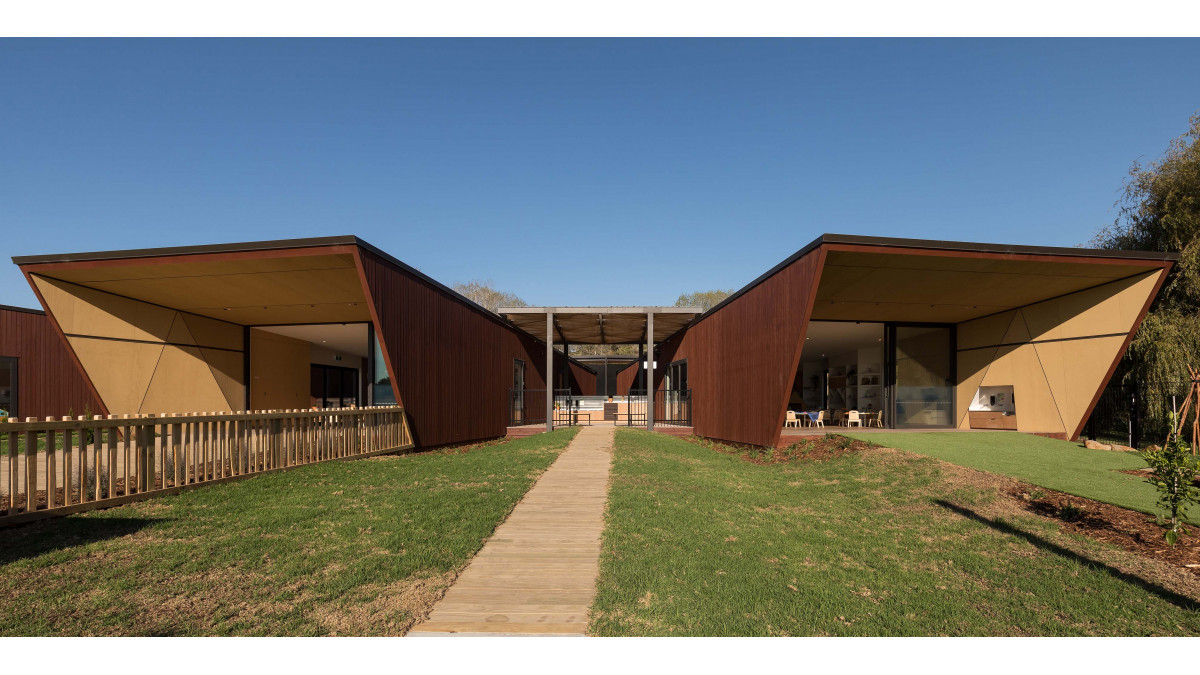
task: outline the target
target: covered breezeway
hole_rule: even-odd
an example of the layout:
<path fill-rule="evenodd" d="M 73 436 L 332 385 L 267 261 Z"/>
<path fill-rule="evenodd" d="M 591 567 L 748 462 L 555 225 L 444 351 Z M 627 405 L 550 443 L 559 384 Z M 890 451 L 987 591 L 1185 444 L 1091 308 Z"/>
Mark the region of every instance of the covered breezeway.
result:
<path fill-rule="evenodd" d="M 658 418 L 682 419 L 682 413 L 690 414 L 690 390 L 687 385 L 685 369 L 670 370 L 671 364 L 660 364 L 667 369 L 662 391 L 655 390 L 654 403 L 650 404 L 649 387 L 638 396 L 632 394 L 615 420 L 608 414 L 593 415 L 593 409 L 581 416 L 581 407 L 595 408 L 606 397 L 591 397 L 597 401 L 587 401 L 587 397 L 572 396 L 567 388 L 558 386 L 565 381 L 566 372 L 554 372 L 554 344 L 560 344 L 563 354 L 569 354 L 570 345 L 638 345 L 639 353 L 635 366 L 645 370 L 644 382 L 655 383 L 656 346 L 683 330 L 704 311 L 698 307 L 645 306 L 641 307 L 502 307 L 497 311 L 519 329 L 545 342 L 547 380 L 556 385 L 550 394 L 545 390 L 529 390 L 524 387 L 523 363 L 514 363 L 513 387 L 510 393 L 510 426 L 531 433 L 536 429 L 550 431 L 557 425 L 620 423 L 643 426 L 652 431 Z M 539 423 L 535 423 L 530 405 L 540 403 L 544 415 Z M 619 404 L 614 403 L 613 411 L 619 410 Z M 520 416 L 511 414 L 519 408 Z"/>

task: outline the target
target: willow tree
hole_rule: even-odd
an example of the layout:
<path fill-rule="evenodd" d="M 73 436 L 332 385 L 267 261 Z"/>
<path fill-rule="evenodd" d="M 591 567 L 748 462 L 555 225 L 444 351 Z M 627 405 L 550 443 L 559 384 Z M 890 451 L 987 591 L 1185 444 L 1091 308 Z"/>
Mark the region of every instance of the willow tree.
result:
<path fill-rule="evenodd" d="M 1140 384 L 1155 429 L 1165 426 L 1171 395 L 1186 392 L 1187 364 L 1200 366 L 1200 113 L 1191 118 L 1189 131 L 1172 141 L 1164 155 L 1146 164 L 1135 162 L 1126 181 L 1117 218 L 1113 225 L 1100 231 L 1091 243 L 1098 248 L 1170 252 L 1179 252 L 1180 257 L 1134 338 L 1114 380 L 1127 385 Z"/>

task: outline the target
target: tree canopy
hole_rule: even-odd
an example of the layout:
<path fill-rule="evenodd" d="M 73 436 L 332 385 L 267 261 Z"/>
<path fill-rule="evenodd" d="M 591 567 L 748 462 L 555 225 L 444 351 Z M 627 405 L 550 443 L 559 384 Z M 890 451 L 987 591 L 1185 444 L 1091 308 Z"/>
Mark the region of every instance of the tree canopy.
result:
<path fill-rule="evenodd" d="M 481 281 L 476 279 L 465 283 L 455 283 L 452 288 L 457 292 L 489 310 L 495 313 L 499 307 L 523 307 L 529 305 L 524 300 L 515 294 L 498 290 L 494 286 L 492 280 Z"/>
<path fill-rule="evenodd" d="M 611 345 L 589 344 L 570 344 L 570 356 L 636 356 L 638 353 L 638 346 L 627 344 Z"/>
<path fill-rule="evenodd" d="M 1170 395 L 1175 393 L 1179 382 L 1189 380 L 1186 365 L 1200 366 L 1200 114 L 1191 118 L 1188 131 L 1172 141 L 1164 155 L 1145 164 L 1136 161 L 1130 170 L 1114 224 L 1101 230 L 1090 243 L 1096 248 L 1178 252 L 1180 257 L 1137 333 L 1113 381 L 1141 385 L 1155 421 L 1165 417 Z"/>
<path fill-rule="evenodd" d="M 1093 245 L 1099 248 L 1172 252 L 1180 252 L 1180 259 L 1155 303 L 1155 309 L 1171 308 L 1194 313 L 1200 309 L 1200 114 L 1190 119 L 1190 128 L 1185 134 L 1173 140 L 1163 156 L 1144 165 L 1135 161 L 1126 182 L 1118 217 L 1112 226 L 1101 230 L 1092 241 Z"/>
<path fill-rule="evenodd" d="M 719 303 L 733 293 L 733 290 L 718 290 L 699 291 L 681 294 L 675 303 L 675 307 L 688 307 L 693 306 L 700 307 L 706 311 Z"/>

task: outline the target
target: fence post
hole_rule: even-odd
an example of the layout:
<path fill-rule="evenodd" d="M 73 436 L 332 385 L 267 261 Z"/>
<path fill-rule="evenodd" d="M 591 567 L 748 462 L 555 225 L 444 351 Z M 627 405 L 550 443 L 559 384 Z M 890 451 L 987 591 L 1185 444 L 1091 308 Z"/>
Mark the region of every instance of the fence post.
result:
<path fill-rule="evenodd" d="M 26 431 L 25 438 L 26 481 L 25 485 L 26 511 L 31 512 L 36 510 L 37 502 L 36 496 L 37 488 L 37 463 L 37 451 L 38 431 Z M 27 417 L 25 422 L 38 422 L 37 417 Z"/>
<path fill-rule="evenodd" d="M 56 433 L 47 429 L 46 434 L 46 476 L 47 508 L 51 509 L 56 507 L 57 477 L 56 454 Z M 46 422 L 51 422 L 56 419 L 53 417 L 46 417 Z M 66 435 L 65 430 L 62 434 Z"/>
<path fill-rule="evenodd" d="M 272 450 L 271 468 L 278 468 L 282 466 L 282 453 L 283 449 L 282 428 L 282 420 L 278 418 L 271 420 L 271 432 L 272 440 L 271 444 Z"/>
<path fill-rule="evenodd" d="M 138 492 L 145 492 L 154 490 L 155 462 L 155 427 L 153 423 L 153 415 L 147 415 L 146 423 L 139 426 L 137 431 L 138 483 Z"/>

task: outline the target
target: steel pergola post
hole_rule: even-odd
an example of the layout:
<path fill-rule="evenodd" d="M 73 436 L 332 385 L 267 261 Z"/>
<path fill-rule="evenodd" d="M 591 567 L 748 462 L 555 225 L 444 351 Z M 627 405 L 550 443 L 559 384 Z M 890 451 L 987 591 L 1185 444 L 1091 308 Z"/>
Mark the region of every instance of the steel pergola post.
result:
<path fill-rule="evenodd" d="M 553 375 L 554 312 L 548 311 L 546 315 L 546 425 L 546 431 L 553 431 L 554 420 L 553 409 L 554 400 Z"/>
<path fill-rule="evenodd" d="M 647 314 L 646 347 L 646 380 L 647 402 L 647 431 L 653 431 L 654 425 L 654 408 L 655 402 L 654 379 L 654 312 L 650 310 Z"/>

